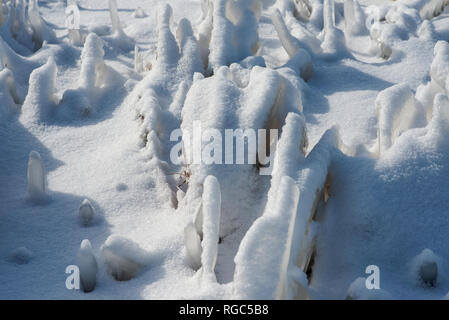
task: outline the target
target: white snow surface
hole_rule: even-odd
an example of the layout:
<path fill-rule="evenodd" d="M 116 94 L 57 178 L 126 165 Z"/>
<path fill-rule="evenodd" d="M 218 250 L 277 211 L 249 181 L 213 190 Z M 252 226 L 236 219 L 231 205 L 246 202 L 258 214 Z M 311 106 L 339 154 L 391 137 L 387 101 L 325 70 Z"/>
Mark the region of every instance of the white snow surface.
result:
<path fill-rule="evenodd" d="M 66 1 L 60 0 L 3 1 L 0 40 L 0 299 L 304 299 L 444 299 L 449 293 L 449 177 L 449 3 L 445 0 L 315 0 L 303 1 L 281 0 L 76 0 L 80 13 L 80 29 L 75 40 L 65 25 Z M 172 163 L 169 154 L 178 141 L 170 141 L 170 133 L 179 127 L 183 137 L 193 132 L 198 119 L 203 129 L 280 129 L 272 175 L 261 175 L 259 166 Z M 92 292 L 66 289 L 66 266 L 78 264 Z M 380 291 L 367 290 L 364 285 L 368 264 L 380 267 Z M 438 277 L 432 287 L 419 280 L 422 264 L 429 275 L 437 265 Z M 184 144 L 183 155 L 203 152 Z"/>

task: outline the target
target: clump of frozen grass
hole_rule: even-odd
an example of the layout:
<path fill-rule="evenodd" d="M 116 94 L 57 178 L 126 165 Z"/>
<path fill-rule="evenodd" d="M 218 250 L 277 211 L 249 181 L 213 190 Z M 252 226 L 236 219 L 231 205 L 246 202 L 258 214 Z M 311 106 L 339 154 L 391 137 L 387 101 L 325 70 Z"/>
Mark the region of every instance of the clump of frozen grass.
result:
<path fill-rule="evenodd" d="M 439 273 L 441 270 L 441 262 L 439 257 L 430 249 L 426 248 L 411 261 L 410 270 L 412 278 L 417 285 L 425 286 L 430 287 L 434 287 L 438 285 L 439 281 Z"/>
<path fill-rule="evenodd" d="M 102 247 L 102 257 L 109 273 L 118 281 L 126 281 L 136 277 L 149 262 L 149 254 L 136 243 L 128 239 L 114 235 L 110 235 Z"/>
<path fill-rule="evenodd" d="M 366 285 L 366 279 L 362 277 L 359 277 L 351 283 L 348 289 L 346 299 L 349 300 L 389 300 L 393 298 L 390 293 L 382 289 L 368 289 Z"/>
<path fill-rule="evenodd" d="M 38 152 L 32 150 L 29 155 L 27 174 L 28 186 L 28 193 L 30 200 L 39 202 L 45 200 L 47 196 L 47 187 L 46 174 L 45 170 L 44 165 Z"/>
<path fill-rule="evenodd" d="M 85 198 L 79 208 L 79 217 L 82 224 L 82 225 L 87 226 L 91 225 L 93 221 L 95 214 L 95 212 L 89 200 Z"/>
<path fill-rule="evenodd" d="M 32 258 L 33 256 L 32 252 L 28 249 L 25 247 L 18 247 L 11 252 L 9 256 L 9 261 L 18 264 L 28 264 Z"/>
<path fill-rule="evenodd" d="M 93 291 L 96 285 L 97 281 L 98 265 L 94 254 L 92 248 L 90 241 L 88 239 L 84 239 L 81 243 L 80 248 L 77 255 L 77 266 L 79 267 L 80 275 L 80 280 L 82 288 L 84 292 L 89 292 Z"/>

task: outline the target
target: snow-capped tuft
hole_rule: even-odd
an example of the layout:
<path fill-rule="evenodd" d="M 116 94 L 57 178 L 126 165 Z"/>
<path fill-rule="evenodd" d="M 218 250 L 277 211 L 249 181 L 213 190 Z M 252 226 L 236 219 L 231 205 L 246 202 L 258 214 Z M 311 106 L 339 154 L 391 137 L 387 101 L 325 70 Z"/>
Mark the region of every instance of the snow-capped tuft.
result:
<path fill-rule="evenodd" d="M 79 217 L 82 224 L 82 225 L 87 226 L 91 225 L 93 221 L 95 214 L 95 212 L 89 200 L 85 198 L 79 208 Z"/>
<path fill-rule="evenodd" d="M 80 280 L 82 288 L 84 292 L 90 292 L 94 290 L 97 282 L 98 265 L 90 242 L 88 239 L 84 239 L 81 243 L 80 248 L 77 255 L 77 266 L 79 267 L 80 275 Z"/>
<path fill-rule="evenodd" d="M 33 254 L 28 248 L 24 247 L 19 247 L 15 249 L 9 254 L 9 261 L 20 265 L 29 263 L 33 257 Z"/>
<path fill-rule="evenodd" d="M 35 151 L 31 151 L 29 155 L 27 174 L 28 186 L 28 193 L 30 200 L 35 201 L 40 201 L 44 200 L 47 196 L 47 185 L 46 174 L 43 162 L 41 158 L 39 153 Z"/>
<path fill-rule="evenodd" d="M 141 272 L 144 267 L 148 265 L 150 260 L 149 254 L 136 243 L 126 238 L 120 236 L 112 235 L 107 238 L 107 239 L 101 249 L 102 258 L 106 266 L 109 273 L 118 281 L 127 281 L 137 276 Z"/>

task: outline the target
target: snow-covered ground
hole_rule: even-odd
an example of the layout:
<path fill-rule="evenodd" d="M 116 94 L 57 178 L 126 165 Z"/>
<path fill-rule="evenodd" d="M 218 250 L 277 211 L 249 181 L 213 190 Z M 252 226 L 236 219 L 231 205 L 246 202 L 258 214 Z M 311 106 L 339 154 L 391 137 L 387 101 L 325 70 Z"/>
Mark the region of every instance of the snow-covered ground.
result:
<path fill-rule="evenodd" d="M 68 31 L 66 9 L 76 2 L 68 0 L 3 0 L 0 40 L 0 299 L 273 299 L 377 299 L 443 299 L 449 293 L 449 244 L 446 238 L 449 221 L 449 1 L 443 0 L 250 0 L 78 0 L 79 19 Z M 263 175 L 259 164 L 173 164 L 171 133 L 179 127 L 184 138 L 200 123 L 203 129 L 280 129 L 275 155 L 272 175 Z M 79 266 L 82 290 L 68 290 L 66 267 Z M 378 266 L 380 290 L 365 288 L 366 267 Z M 184 144 L 182 154 L 202 152 Z"/>

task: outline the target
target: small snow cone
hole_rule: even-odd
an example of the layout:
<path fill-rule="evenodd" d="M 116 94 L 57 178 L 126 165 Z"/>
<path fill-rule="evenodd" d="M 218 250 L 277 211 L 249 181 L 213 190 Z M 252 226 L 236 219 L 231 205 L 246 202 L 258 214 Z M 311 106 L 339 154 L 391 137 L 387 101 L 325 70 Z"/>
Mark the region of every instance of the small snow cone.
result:
<path fill-rule="evenodd" d="M 46 183 L 46 175 L 44 166 L 39 153 L 35 151 L 31 151 L 29 155 L 27 174 L 28 184 L 28 191 L 30 199 L 35 200 L 42 200 L 46 195 L 47 184 Z"/>
<path fill-rule="evenodd" d="M 94 210 L 89 200 L 88 199 L 84 199 L 80 207 L 79 208 L 79 215 L 81 222 L 84 226 L 88 226 L 91 225 L 95 214 Z"/>
<path fill-rule="evenodd" d="M 85 239 L 81 243 L 80 249 L 79 249 L 77 257 L 77 262 L 80 272 L 80 280 L 83 291 L 87 293 L 93 291 L 96 285 L 97 279 L 98 267 L 96 259 L 93 253 L 91 244 L 89 240 Z"/>
<path fill-rule="evenodd" d="M 415 280 L 417 280 L 419 285 L 425 285 L 423 286 L 433 287 L 437 286 L 438 282 L 440 258 L 430 249 L 425 249 L 412 260 L 412 274 Z"/>

